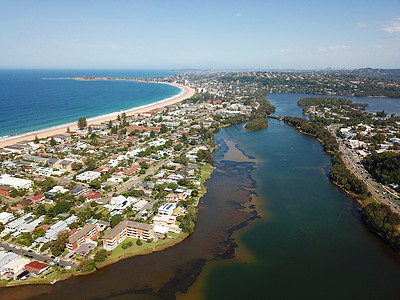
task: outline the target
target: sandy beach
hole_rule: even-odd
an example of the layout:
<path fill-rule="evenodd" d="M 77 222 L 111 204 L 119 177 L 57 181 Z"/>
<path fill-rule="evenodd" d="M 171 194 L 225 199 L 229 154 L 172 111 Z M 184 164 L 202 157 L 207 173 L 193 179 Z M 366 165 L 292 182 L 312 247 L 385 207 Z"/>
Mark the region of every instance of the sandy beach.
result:
<path fill-rule="evenodd" d="M 98 124 L 103 122 L 111 120 L 115 120 L 119 114 L 126 113 L 127 116 L 134 115 L 134 114 L 147 112 L 152 110 L 174 104 L 189 98 L 195 94 L 195 89 L 177 83 L 155 82 L 153 83 L 168 84 L 173 85 L 181 88 L 182 92 L 176 96 L 171 98 L 159 101 L 155 103 L 134 108 L 122 111 L 111 113 L 104 116 L 97 117 L 93 118 L 87 120 L 88 125 L 94 124 Z M 0 141 L 0 148 L 14 144 L 21 141 L 30 140 L 34 140 L 36 136 L 40 139 L 52 136 L 57 134 L 66 133 L 68 126 L 71 131 L 77 130 L 77 120 L 73 123 L 64 124 L 56 127 L 40 130 L 30 133 L 23 134 L 9 137 L 4 140 Z"/>

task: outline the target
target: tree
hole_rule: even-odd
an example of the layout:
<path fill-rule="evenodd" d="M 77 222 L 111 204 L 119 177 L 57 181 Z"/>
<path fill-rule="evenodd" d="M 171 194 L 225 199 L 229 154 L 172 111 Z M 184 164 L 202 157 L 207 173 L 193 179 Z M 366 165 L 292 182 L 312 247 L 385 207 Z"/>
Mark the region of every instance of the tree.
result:
<path fill-rule="evenodd" d="M 160 133 L 164 133 L 168 132 L 168 129 L 166 125 L 164 124 L 162 124 L 160 129 Z"/>
<path fill-rule="evenodd" d="M 16 189 L 14 189 L 9 193 L 10 197 L 14 197 L 13 198 L 18 196 L 19 195 L 19 191 Z"/>
<path fill-rule="evenodd" d="M 50 243 L 50 248 L 52 252 L 53 255 L 58 256 L 65 250 L 66 245 L 67 241 L 68 243 L 69 233 L 66 231 L 59 233 L 56 240 Z"/>
<path fill-rule="evenodd" d="M 97 168 L 97 162 L 95 158 L 89 157 L 86 162 L 86 171 L 92 171 Z"/>
<path fill-rule="evenodd" d="M 113 228 L 122 221 L 122 216 L 118 214 L 117 214 L 113 216 L 112 215 L 110 222 L 111 227 Z"/>
<path fill-rule="evenodd" d="M 35 135 L 34 143 L 37 144 L 40 142 L 37 135 Z"/>
<path fill-rule="evenodd" d="M 106 260 L 107 256 L 107 251 L 104 249 L 100 249 L 102 250 L 97 251 L 94 257 L 94 261 L 97 262 L 101 262 Z"/>
<path fill-rule="evenodd" d="M 136 244 L 137 245 L 139 246 L 142 245 L 142 241 L 139 239 L 137 239 Z"/>
<path fill-rule="evenodd" d="M 206 150 L 204 150 L 200 149 L 197 153 L 197 161 L 203 161 L 207 163 L 212 164 L 213 162 L 213 157 L 211 153 L 208 149 Z"/>
<path fill-rule="evenodd" d="M 37 206 L 36 213 L 38 215 L 45 215 L 47 213 L 46 208 L 44 204 L 40 204 Z"/>
<path fill-rule="evenodd" d="M 33 236 L 36 240 L 36 238 L 45 236 L 45 230 L 42 228 L 38 228 L 34 230 L 33 232 Z"/>
<path fill-rule="evenodd" d="M 57 145 L 57 143 L 53 137 L 50 139 L 50 145 L 53 146 Z"/>
<path fill-rule="evenodd" d="M 78 119 L 78 121 L 77 125 L 79 129 L 82 129 L 86 127 L 87 126 L 87 122 L 86 118 L 81 117 L 81 118 Z"/>
<path fill-rule="evenodd" d="M 50 207 L 47 212 L 46 215 L 47 217 L 52 218 L 53 218 L 57 215 L 55 210 L 54 207 Z"/>
<path fill-rule="evenodd" d="M 47 179 L 42 182 L 37 183 L 41 188 L 42 192 L 46 192 L 51 189 L 55 186 L 57 185 L 57 183 L 54 179 L 49 177 L 50 178 L 45 178 Z"/>
<path fill-rule="evenodd" d="M 83 166 L 82 163 L 78 163 L 74 161 L 71 165 L 72 170 L 75 171 L 80 171 L 78 170 L 82 169 Z"/>
<path fill-rule="evenodd" d="M 82 261 L 81 262 L 77 268 L 77 271 L 85 272 L 89 272 L 94 270 L 95 268 L 95 262 L 91 259 L 87 259 Z"/>
<path fill-rule="evenodd" d="M 60 201 L 55 205 L 54 209 L 56 213 L 56 214 L 65 213 L 69 211 L 71 207 L 71 204 L 69 202 L 65 201 Z"/>

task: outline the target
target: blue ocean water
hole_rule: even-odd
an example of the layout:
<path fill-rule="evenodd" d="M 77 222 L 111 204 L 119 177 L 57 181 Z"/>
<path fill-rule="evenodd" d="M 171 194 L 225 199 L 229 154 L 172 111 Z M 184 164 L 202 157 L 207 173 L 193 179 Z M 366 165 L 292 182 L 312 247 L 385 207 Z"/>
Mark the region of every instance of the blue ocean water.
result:
<path fill-rule="evenodd" d="M 180 89 L 174 86 L 162 84 L 135 82 L 107 81 L 80 81 L 64 79 L 48 80 L 43 78 L 71 78 L 81 76 L 98 76 L 123 78 L 154 77 L 173 75 L 175 73 L 164 70 L 135 70 L 131 71 L 93 70 L 0 70 L 0 136 L 12 135 L 29 132 L 76 121 L 81 117 L 90 118 L 152 103 L 171 97 L 179 93 Z"/>

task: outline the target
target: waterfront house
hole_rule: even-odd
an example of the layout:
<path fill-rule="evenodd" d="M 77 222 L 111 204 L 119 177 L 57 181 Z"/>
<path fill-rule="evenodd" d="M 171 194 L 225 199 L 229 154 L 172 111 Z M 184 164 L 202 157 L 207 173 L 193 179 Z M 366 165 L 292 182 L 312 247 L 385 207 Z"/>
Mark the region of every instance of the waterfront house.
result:
<path fill-rule="evenodd" d="M 24 269 L 32 274 L 32 275 L 37 276 L 46 271 L 49 269 L 49 266 L 43 263 L 37 261 L 33 261 L 25 265 Z"/>
<path fill-rule="evenodd" d="M 2 274 L 6 274 L 7 276 L 15 278 L 18 274 L 24 271 L 24 268 L 26 264 L 30 262 L 30 260 L 26 258 L 18 257 L 4 265 L 1 270 L 2 272 Z"/>

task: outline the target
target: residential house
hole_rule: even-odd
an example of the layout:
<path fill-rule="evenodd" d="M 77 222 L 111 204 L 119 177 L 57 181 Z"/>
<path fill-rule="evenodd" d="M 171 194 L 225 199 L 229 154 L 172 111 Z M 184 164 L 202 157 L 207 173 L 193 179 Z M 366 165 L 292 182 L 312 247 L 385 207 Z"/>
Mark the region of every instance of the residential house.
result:
<path fill-rule="evenodd" d="M 127 220 L 124 220 L 104 235 L 102 239 L 103 241 L 103 248 L 107 250 L 113 250 L 128 237 L 131 237 L 146 240 L 150 239 L 154 237 L 154 226 L 149 224 L 136 222 Z"/>
<path fill-rule="evenodd" d="M 5 196 L 10 196 L 10 192 L 14 189 L 11 186 L 7 185 L 0 185 L 0 195 Z"/>
<path fill-rule="evenodd" d="M 32 274 L 32 275 L 37 276 L 38 276 L 49 269 L 49 266 L 43 263 L 37 261 L 33 261 L 25 265 L 24 269 Z"/>
<path fill-rule="evenodd" d="M 77 231 L 69 237 L 69 241 L 66 245 L 67 249 L 70 251 L 74 250 L 83 245 L 86 241 L 95 239 L 95 238 L 99 237 L 100 234 L 97 228 L 98 227 L 93 224 L 87 224 L 81 229 Z"/>

